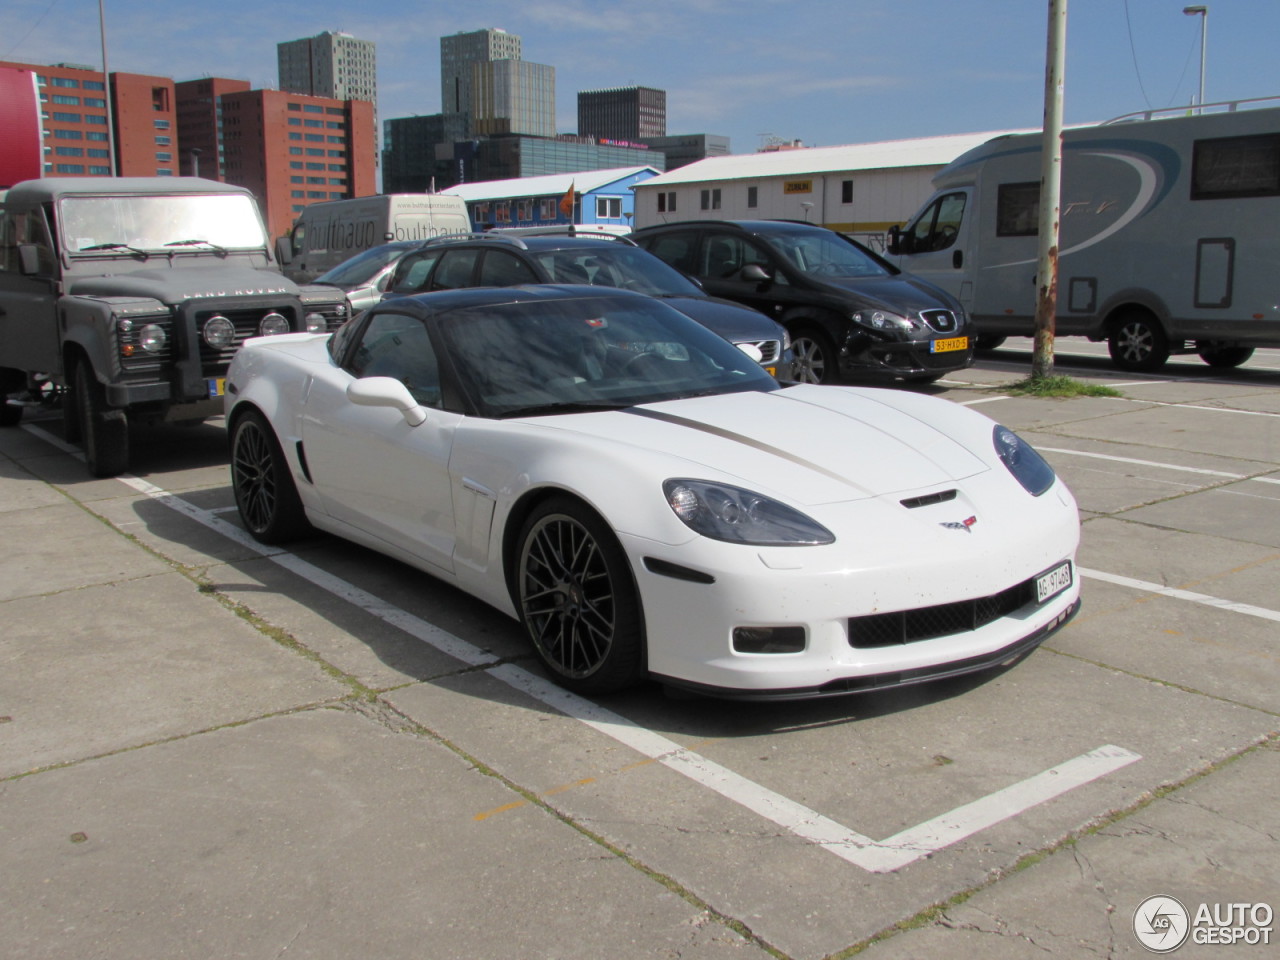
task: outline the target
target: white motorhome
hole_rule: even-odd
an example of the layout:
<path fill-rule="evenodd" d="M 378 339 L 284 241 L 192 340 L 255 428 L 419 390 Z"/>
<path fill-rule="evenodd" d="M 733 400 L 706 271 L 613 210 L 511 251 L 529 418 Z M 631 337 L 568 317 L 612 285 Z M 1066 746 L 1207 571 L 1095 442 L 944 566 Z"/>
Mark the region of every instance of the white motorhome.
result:
<path fill-rule="evenodd" d="M 1161 367 L 1170 354 L 1196 353 L 1212 366 L 1231 367 L 1245 362 L 1256 347 L 1280 344 L 1280 97 L 1131 114 L 1099 125 L 1068 129 L 1063 136 L 1056 333 L 1108 341 L 1112 361 L 1126 370 L 1150 371 Z M 958 297 L 978 327 L 978 347 L 996 347 L 1008 336 L 1033 336 L 1037 289 L 1041 134 L 1000 136 L 958 157 L 934 177 L 935 194 L 905 228 L 890 231 L 889 252 L 901 268 L 932 282 Z"/>
<path fill-rule="evenodd" d="M 308 281 L 357 254 L 384 243 L 403 240 L 426 240 L 436 236 L 470 233 L 471 224 L 465 203 L 460 197 L 444 194 L 382 194 L 365 197 L 312 204 L 302 210 L 289 235 L 280 239 L 277 252 L 286 275 L 299 282 Z"/>

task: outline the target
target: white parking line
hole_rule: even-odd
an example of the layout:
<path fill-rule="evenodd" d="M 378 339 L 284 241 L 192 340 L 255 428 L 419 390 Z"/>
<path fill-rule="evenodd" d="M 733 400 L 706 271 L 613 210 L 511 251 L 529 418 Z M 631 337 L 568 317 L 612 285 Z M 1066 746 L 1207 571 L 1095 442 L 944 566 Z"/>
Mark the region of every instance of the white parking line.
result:
<path fill-rule="evenodd" d="M 1255 606 L 1123 576 L 1079 567 L 1078 572 L 1083 576 L 1133 589 L 1208 606 L 1215 608 L 1268 620 L 1280 623 L 1280 611 Z"/>
<path fill-rule="evenodd" d="M 1156 468 L 1238 480 L 1274 484 L 1280 484 L 1280 478 L 1262 477 L 1249 477 L 1243 474 L 1187 466 L 1183 465 L 1132 458 L 1064 448 L 1046 447 L 1037 444 L 1036 449 L 1045 452 L 1082 457 Z"/>
<path fill-rule="evenodd" d="M 489 675 L 638 752 L 849 863 L 874 874 L 891 872 L 1142 758 L 1136 753 L 1108 744 L 878 842 L 840 824 L 670 740 L 514 664 L 498 664 L 495 656 L 349 583 L 284 550 L 260 544 L 240 528 L 141 478 L 126 474 L 115 478 L 125 485 L 199 523 L 383 621 L 397 627 L 451 657 L 469 665 L 484 667 Z M 26 426 L 27 430 L 82 460 L 81 452 L 38 427 Z"/>

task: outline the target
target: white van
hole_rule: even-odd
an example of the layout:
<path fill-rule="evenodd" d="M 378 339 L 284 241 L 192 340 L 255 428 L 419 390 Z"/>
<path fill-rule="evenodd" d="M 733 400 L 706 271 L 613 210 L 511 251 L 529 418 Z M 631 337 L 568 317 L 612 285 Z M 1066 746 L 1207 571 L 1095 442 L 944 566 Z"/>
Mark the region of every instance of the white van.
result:
<path fill-rule="evenodd" d="M 1056 334 L 1108 341 L 1113 362 L 1126 370 L 1147 371 L 1159 368 L 1171 354 L 1197 354 L 1211 366 L 1230 367 L 1246 362 L 1255 347 L 1280 347 L 1280 229 L 1280 97 L 1179 108 L 1121 117 L 1100 125 L 1068 129 L 1063 136 Z M 901 268 L 941 287 L 960 300 L 976 325 L 979 348 L 997 346 L 1008 336 L 1033 336 L 1036 311 L 1041 134 L 1000 136 L 960 156 L 932 178 L 936 193 L 904 229 L 892 228 L 887 252 Z"/>
<path fill-rule="evenodd" d="M 470 233 L 471 225 L 465 202 L 460 197 L 444 194 L 383 194 L 358 198 L 317 203 L 306 207 L 300 214 L 288 236 L 280 238 L 276 247 L 285 275 L 299 282 L 308 281 L 357 254 L 385 243 L 403 240 L 426 240 L 436 236 Z"/>

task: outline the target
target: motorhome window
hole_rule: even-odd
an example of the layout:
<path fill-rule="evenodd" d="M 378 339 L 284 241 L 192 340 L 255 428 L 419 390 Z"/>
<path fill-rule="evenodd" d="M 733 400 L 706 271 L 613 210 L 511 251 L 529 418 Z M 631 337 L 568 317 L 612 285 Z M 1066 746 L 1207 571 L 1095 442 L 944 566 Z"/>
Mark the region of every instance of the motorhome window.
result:
<path fill-rule="evenodd" d="M 1193 152 L 1191 200 L 1271 196 L 1280 195 L 1280 133 L 1195 141 Z"/>
<path fill-rule="evenodd" d="M 996 235 L 1002 237 L 1025 236 L 1035 236 L 1038 232 L 1039 204 L 1040 183 L 1036 182 L 1001 184 L 998 189 Z"/>

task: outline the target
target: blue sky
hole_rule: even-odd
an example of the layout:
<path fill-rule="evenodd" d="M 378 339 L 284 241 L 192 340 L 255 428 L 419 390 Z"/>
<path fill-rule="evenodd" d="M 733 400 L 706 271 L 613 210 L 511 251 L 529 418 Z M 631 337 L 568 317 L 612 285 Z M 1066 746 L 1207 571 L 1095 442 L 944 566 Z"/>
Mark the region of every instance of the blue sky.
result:
<path fill-rule="evenodd" d="M 643 84 L 668 91 L 668 133 L 708 132 L 729 136 L 735 154 L 755 151 L 766 135 L 817 146 L 1039 126 L 1042 118 L 1048 0 L 539 0 L 379 0 L 363 3 L 317 0 L 287 5 L 254 0 L 105 0 L 109 67 L 114 70 L 189 79 L 209 75 L 246 79 L 256 86 L 276 86 L 276 43 L 337 29 L 377 43 L 380 118 L 439 113 L 439 36 L 495 26 L 522 36 L 523 57 L 557 69 L 557 126 L 563 133 L 576 130 L 576 91 Z M 1067 123 L 1098 121 L 1133 111 L 1188 103 L 1198 86 L 1200 17 L 1183 15 L 1184 0 L 1069 0 L 1065 108 Z M 1280 0 L 1209 0 L 1206 101 L 1280 95 Z M 3 0 L 0 4 L 0 59 L 101 65 L 98 0 Z"/>

